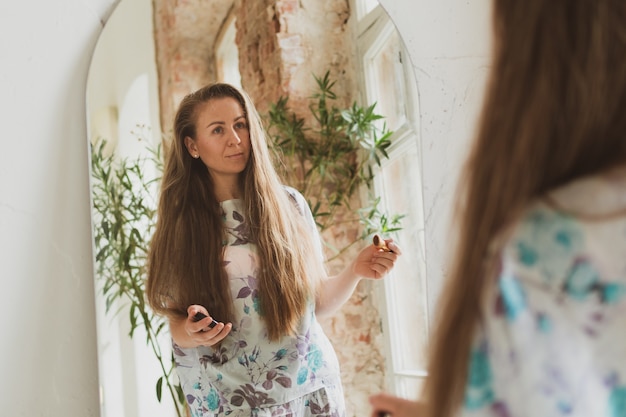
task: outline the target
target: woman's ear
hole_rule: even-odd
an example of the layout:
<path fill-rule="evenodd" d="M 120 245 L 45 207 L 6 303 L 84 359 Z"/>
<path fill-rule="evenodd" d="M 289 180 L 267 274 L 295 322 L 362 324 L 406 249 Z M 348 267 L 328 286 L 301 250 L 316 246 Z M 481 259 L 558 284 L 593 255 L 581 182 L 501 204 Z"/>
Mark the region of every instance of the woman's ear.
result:
<path fill-rule="evenodd" d="M 189 153 L 193 158 L 197 158 L 199 157 L 199 153 L 195 142 L 191 137 L 187 136 L 184 140 L 184 143 Z"/>

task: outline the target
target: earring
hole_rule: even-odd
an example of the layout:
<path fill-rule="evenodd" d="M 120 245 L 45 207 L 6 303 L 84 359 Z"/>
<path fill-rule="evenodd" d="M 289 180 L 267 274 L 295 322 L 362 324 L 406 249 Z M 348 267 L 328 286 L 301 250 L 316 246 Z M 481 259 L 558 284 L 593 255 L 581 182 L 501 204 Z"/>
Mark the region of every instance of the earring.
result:
<path fill-rule="evenodd" d="M 195 154 L 194 156 L 193 154 L 193 158 L 198 159 L 199 158 L 199 154 Z"/>

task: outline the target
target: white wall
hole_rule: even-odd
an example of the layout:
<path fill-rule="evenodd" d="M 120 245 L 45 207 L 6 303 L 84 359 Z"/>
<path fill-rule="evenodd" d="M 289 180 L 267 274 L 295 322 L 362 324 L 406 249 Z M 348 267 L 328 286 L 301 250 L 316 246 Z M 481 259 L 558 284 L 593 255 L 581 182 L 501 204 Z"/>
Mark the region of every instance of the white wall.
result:
<path fill-rule="evenodd" d="M 419 98 L 419 132 L 422 146 L 423 170 L 422 174 L 425 224 L 426 270 L 431 301 L 437 299 L 451 247 L 449 232 L 452 206 L 458 174 L 469 142 L 474 132 L 486 81 L 491 32 L 491 0 L 379 0 L 395 23 L 410 53 L 416 78 Z"/>
<path fill-rule="evenodd" d="M 0 408 L 2 415 L 19 416 L 79 417 L 99 415 L 96 345 L 85 111 L 85 88 L 88 66 L 98 35 L 116 0 L 23 0 L 0 2 L 0 113 L 4 132 L 0 154 L 0 276 L 3 292 L 0 308 L 2 369 L 0 373 Z M 427 211 L 428 275 L 434 281 L 438 280 L 444 268 L 448 209 L 458 164 L 466 142 L 471 137 L 484 81 L 489 29 L 487 0 L 464 1 L 460 0 L 381 0 L 396 23 L 411 53 L 419 88 L 424 162 L 424 194 Z"/>
<path fill-rule="evenodd" d="M 85 109 L 85 84 L 89 61 L 103 21 L 111 10 L 114 0 L 22 0 L 0 2 L 0 111 L 3 131 L 0 149 L 0 275 L 2 294 L 0 305 L 0 355 L 2 366 L 0 373 L 0 415 L 14 417 L 26 416 L 75 417 L 95 416 L 99 415 L 91 241 Z"/>

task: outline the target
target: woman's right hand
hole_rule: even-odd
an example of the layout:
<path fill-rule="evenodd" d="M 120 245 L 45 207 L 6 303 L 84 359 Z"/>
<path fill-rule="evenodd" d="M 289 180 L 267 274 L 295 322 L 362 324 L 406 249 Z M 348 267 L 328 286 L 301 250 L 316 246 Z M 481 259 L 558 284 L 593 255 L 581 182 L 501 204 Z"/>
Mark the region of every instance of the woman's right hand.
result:
<path fill-rule="evenodd" d="M 186 348 L 192 348 L 200 346 L 212 346 L 220 342 L 229 334 L 232 329 L 232 323 L 225 324 L 218 321 L 213 327 L 209 326 L 214 322 L 207 309 L 200 305 L 190 305 L 187 310 L 187 319 L 170 319 L 170 330 L 175 343 L 181 347 Z M 195 322 L 194 317 L 197 313 L 202 313 L 207 317 Z"/>
<path fill-rule="evenodd" d="M 370 396 L 369 401 L 372 406 L 372 417 L 388 416 L 391 417 L 420 417 L 424 411 L 424 405 L 418 402 L 405 399 L 384 393 L 380 393 L 375 395 Z"/>

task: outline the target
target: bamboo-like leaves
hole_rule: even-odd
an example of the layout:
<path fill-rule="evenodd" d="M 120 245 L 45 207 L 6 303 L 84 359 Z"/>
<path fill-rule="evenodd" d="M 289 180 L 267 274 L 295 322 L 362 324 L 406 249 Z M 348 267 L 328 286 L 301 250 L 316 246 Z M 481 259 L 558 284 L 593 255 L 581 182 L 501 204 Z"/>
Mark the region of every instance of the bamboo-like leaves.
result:
<path fill-rule="evenodd" d="M 123 306 L 128 306 L 128 318 L 130 325 L 129 337 L 134 337 L 138 329 L 143 329 L 146 337 L 146 343 L 152 350 L 163 374 L 156 383 L 157 400 L 161 401 L 164 383 L 176 407 L 177 415 L 181 417 L 185 415 L 185 404 L 179 384 L 173 382 L 174 361 L 164 361 L 157 336 L 161 333 L 165 326 L 165 322 L 151 311 L 145 301 L 144 293 L 145 287 L 146 262 L 149 244 L 156 223 L 156 187 L 163 168 L 160 147 L 151 151 L 151 157 L 145 158 L 116 160 L 113 155 L 105 155 L 105 140 L 92 147 L 92 196 L 96 274 L 105 302 L 107 313 L 116 314 L 119 310 L 111 310 L 114 306 L 119 309 Z M 148 177 L 146 172 L 154 172 L 154 176 Z"/>

